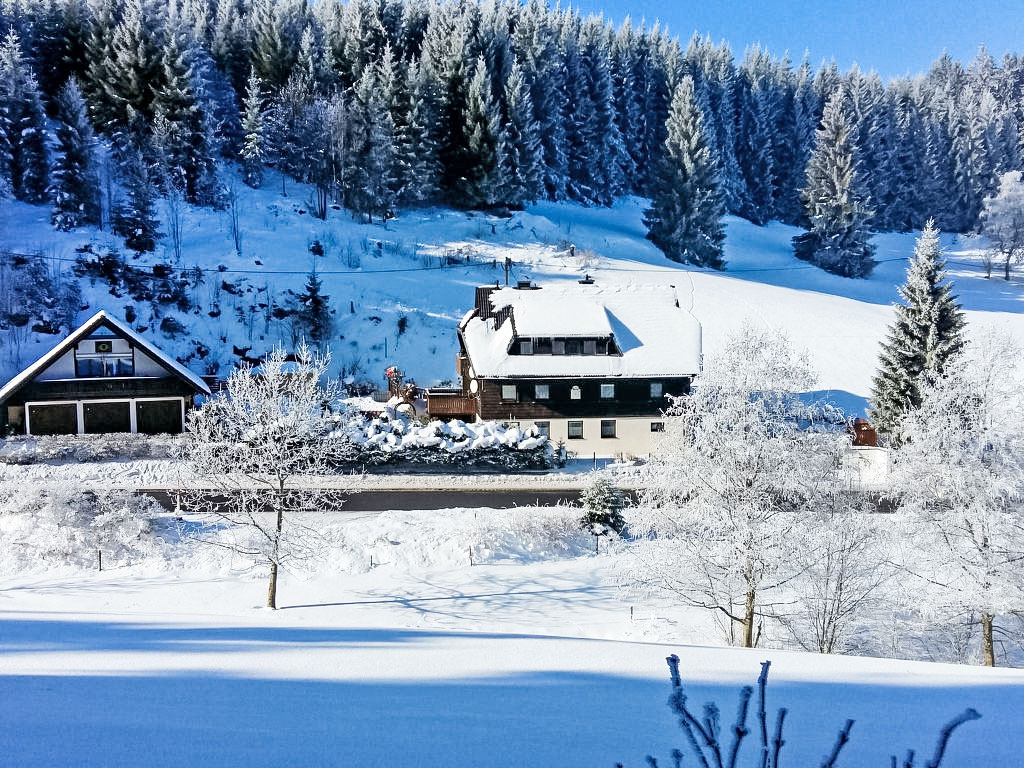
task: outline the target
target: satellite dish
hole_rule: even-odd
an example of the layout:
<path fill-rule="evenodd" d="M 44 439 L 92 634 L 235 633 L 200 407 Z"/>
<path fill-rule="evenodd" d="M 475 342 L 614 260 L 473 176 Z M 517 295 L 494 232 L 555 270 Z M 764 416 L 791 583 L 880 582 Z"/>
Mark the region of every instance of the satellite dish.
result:
<path fill-rule="evenodd" d="M 472 379 L 470 382 L 469 387 L 470 392 L 475 394 L 478 390 L 478 383 L 476 379 Z"/>

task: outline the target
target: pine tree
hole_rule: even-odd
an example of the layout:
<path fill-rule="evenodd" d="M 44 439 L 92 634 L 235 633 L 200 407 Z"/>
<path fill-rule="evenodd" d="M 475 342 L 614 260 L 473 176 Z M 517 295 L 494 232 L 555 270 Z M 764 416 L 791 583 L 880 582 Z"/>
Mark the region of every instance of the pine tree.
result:
<path fill-rule="evenodd" d="M 500 135 L 501 150 L 499 154 L 501 162 L 498 182 L 500 188 L 498 195 L 501 201 L 513 208 L 521 209 L 526 203 L 535 201 L 541 191 L 543 158 L 537 124 L 533 116 L 533 104 L 518 62 L 514 62 L 504 88 L 505 102 L 508 116 Z"/>
<path fill-rule="evenodd" d="M 353 112 L 353 172 L 351 176 L 349 194 L 350 204 L 355 211 L 372 216 L 376 211 L 384 221 L 393 204 L 394 199 L 396 156 L 395 127 L 388 105 L 389 98 L 388 87 L 383 85 L 387 78 L 380 66 L 368 66 L 363 71 L 355 90 L 355 102 Z M 380 65 L 390 63 L 390 56 L 386 56 Z"/>
<path fill-rule="evenodd" d="M 52 172 L 51 196 L 54 204 L 51 220 L 58 230 L 66 231 L 85 224 L 100 225 L 101 207 L 99 177 L 96 165 L 96 145 L 92 127 L 88 119 L 86 106 L 78 81 L 71 78 L 60 92 L 57 103 L 57 125 L 56 130 L 57 152 Z"/>
<path fill-rule="evenodd" d="M 0 128 L 5 138 L 0 140 L 0 176 L 16 198 L 33 203 L 43 202 L 46 198 L 49 179 L 49 163 L 45 137 L 46 118 L 34 73 L 23 56 L 20 38 L 12 26 L 0 45 Z"/>
<path fill-rule="evenodd" d="M 925 383 L 942 375 L 963 350 L 965 317 L 945 279 L 945 263 L 941 255 L 938 231 L 930 219 L 916 244 L 914 256 L 907 270 L 906 281 L 898 291 L 906 304 L 895 304 L 896 318 L 883 345 L 879 370 L 874 379 L 871 403 L 871 415 L 878 429 L 885 435 L 895 436 L 904 416 L 921 405 L 921 391 Z"/>
<path fill-rule="evenodd" d="M 651 185 L 651 208 L 645 212 L 645 224 L 648 229 L 647 237 L 672 260 L 717 269 L 724 269 L 723 250 L 722 203 L 715 173 L 715 166 L 704 137 L 704 120 L 695 101 L 692 78 L 686 75 L 677 86 L 670 109 L 663 157 Z"/>
<path fill-rule="evenodd" d="M 156 193 L 146 161 L 140 148 L 131 141 L 121 138 L 121 146 L 116 147 L 117 156 L 124 196 L 119 202 L 114 213 L 113 229 L 115 233 L 124 237 L 126 246 L 138 252 L 146 252 L 154 250 L 157 239 L 160 235 L 155 212 L 155 197 Z"/>
<path fill-rule="evenodd" d="M 861 191 L 858 164 L 850 133 L 850 119 L 845 110 L 842 93 L 838 92 L 830 99 L 823 112 L 821 128 L 817 131 L 815 149 L 806 171 L 807 184 L 802 193 L 810 226 L 809 231 L 793 239 L 795 255 L 833 273 L 846 277 L 868 277 L 874 266 L 874 247 L 869 241 L 871 234 L 867 226 L 871 216 Z"/>
<path fill-rule="evenodd" d="M 241 153 L 243 165 L 243 179 L 246 184 L 254 188 L 259 188 L 263 182 L 263 163 L 265 151 L 264 123 L 262 82 L 253 70 L 248 80 L 243 105 L 243 119 L 244 143 Z"/>
<path fill-rule="evenodd" d="M 246 84 L 246 72 L 251 70 L 248 59 L 249 45 L 249 31 L 244 17 L 240 0 L 217 0 L 213 34 L 210 52 L 219 69 L 227 75 L 236 92 L 242 92 Z"/>
<path fill-rule="evenodd" d="M 251 46 L 251 66 L 258 76 L 272 88 L 284 86 L 288 79 L 291 67 L 285 41 L 282 37 L 281 22 L 274 0 L 255 0 L 251 12 L 252 39 Z"/>
<path fill-rule="evenodd" d="M 485 61 L 481 56 L 477 61 L 473 76 L 468 86 L 463 132 L 465 140 L 467 163 L 466 172 L 461 185 L 461 203 L 470 209 L 489 206 L 497 202 L 498 174 L 500 163 L 499 152 L 499 116 L 492 95 Z"/>
<path fill-rule="evenodd" d="M 110 43 L 111 61 L 103 66 L 104 72 L 100 75 L 108 78 L 101 84 L 106 92 L 105 100 L 110 107 L 112 128 L 125 128 L 134 123 L 136 114 L 149 119 L 154 115 L 153 99 L 155 88 L 160 81 L 160 53 L 154 31 L 158 27 L 156 23 L 156 13 L 151 6 L 150 0 L 126 0 L 120 23 L 115 27 Z"/>
<path fill-rule="evenodd" d="M 402 100 L 395 128 L 396 133 L 395 182 L 398 199 L 406 202 L 421 203 L 435 199 L 439 192 L 441 169 L 438 154 L 438 142 L 435 129 L 436 123 L 435 101 L 430 94 L 430 82 L 422 73 L 421 67 L 414 60 L 406 69 L 404 87 L 398 90 Z"/>
<path fill-rule="evenodd" d="M 314 267 L 308 276 L 304 292 L 297 297 L 296 324 L 301 335 L 318 346 L 324 346 L 330 339 L 332 327 L 332 321 L 329 302 L 330 297 L 321 293 L 322 282 Z"/>

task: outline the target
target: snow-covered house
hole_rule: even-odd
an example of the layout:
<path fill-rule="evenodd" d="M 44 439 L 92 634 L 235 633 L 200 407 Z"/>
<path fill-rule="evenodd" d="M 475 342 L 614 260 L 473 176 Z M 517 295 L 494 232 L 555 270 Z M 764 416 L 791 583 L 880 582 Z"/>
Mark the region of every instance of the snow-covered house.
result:
<path fill-rule="evenodd" d="M 0 389 L 0 423 L 10 433 L 39 435 L 108 433 L 112 432 L 177 433 L 184 429 L 185 414 L 193 406 L 195 395 L 210 395 L 210 389 L 202 378 L 162 352 L 136 332 L 101 310 L 39 359 Z"/>
<path fill-rule="evenodd" d="M 523 428 L 534 426 L 581 456 L 648 455 L 654 434 L 663 429 L 662 412 L 669 396 L 685 394 L 701 367 L 701 326 L 688 310 L 681 307 L 675 291 L 671 286 L 631 285 L 606 286 L 589 280 L 540 286 L 523 282 L 514 287 L 478 286 L 475 305 L 460 322 L 457 369 L 462 385 L 458 390 L 428 390 L 428 413 L 433 417 L 513 421 Z"/>

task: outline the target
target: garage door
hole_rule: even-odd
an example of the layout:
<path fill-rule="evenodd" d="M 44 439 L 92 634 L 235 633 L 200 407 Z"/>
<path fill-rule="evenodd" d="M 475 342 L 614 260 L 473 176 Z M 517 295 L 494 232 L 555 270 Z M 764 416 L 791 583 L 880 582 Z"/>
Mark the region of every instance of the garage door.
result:
<path fill-rule="evenodd" d="M 32 435 L 48 435 L 77 434 L 77 410 L 75 404 L 56 404 L 52 405 L 29 405 L 29 429 Z"/>
<path fill-rule="evenodd" d="M 130 401 L 118 402 L 84 403 L 84 433 L 91 434 L 126 432 L 131 432 Z"/>
<path fill-rule="evenodd" d="M 139 433 L 148 434 L 160 434 L 165 433 L 176 434 L 182 432 L 182 404 L 180 400 L 164 400 L 160 401 L 136 401 L 136 407 L 137 429 Z"/>

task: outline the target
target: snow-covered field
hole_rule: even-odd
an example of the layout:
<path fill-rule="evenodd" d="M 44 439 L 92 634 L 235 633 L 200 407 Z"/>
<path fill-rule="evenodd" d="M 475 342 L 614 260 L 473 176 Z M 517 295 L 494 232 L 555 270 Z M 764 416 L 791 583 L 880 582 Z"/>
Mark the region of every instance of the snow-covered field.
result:
<path fill-rule="evenodd" d="M 0 723 L 0 763 L 22 766 L 147 766 L 414 765 L 422 766 L 641 765 L 648 752 L 666 759 L 672 748 L 685 746 L 668 709 L 665 655 L 679 654 L 694 705 L 714 699 L 730 717 L 739 686 L 753 682 L 762 660 L 772 660 L 769 707 L 787 706 L 787 765 L 816 765 L 847 717 L 857 720 L 843 765 L 886 765 L 888 754 L 912 747 L 929 755 L 939 726 L 970 705 L 984 714 L 955 735 L 946 766 L 1013 765 L 1024 743 L 1018 725 L 1024 706 L 1024 671 L 853 657 L 826 657 L 770 647 L 754 651 L 726 648 L 709 615 L 619 590 L 619 575 L 629 562 L 628 547 L 603 544 L 594 555 L 592 538 L 576 528 L 577 510 L 467 510 L 348 515 L 325 523 L 322 552 L 283 577 L 277 612 L 264 609 L 265 573 L 224 549 L 176 539 L 173 527 L 151 546 L 124 549 L 98 573 L 91 550 L 69 558 L 46 526 L 0 526 Z M 916 654 L 913 637 L 900 643 L 894 634 L 893 647 Z"/>
<path fill-rule="evenodd" d="M 787 706 L 785 765 L 818 765 L 847 717 L 857 720 L 841 766 L 880 766 L 909 747 L 930 758 L 939 726 L 970 705 L 984 715 L 955 734 L 945 766 L 1014 765 L 1024 744 L 1018 727 L 1024 703 L 1023 671 L 722 647 L 706 615 L 634 598 L 614 587 L 623 552 L 592 554 L 589 536 L 573 532 L 570 512 L 455 510 L 364 516 L 347 523 L 332 560 L 283 579 L 279 611 L 263 610 L 264 574 L 243 570 L 219 549 L 205 548 L 97 573 L 67 568 L 23 573 L 0 581 L 0 753 L 5 764 L 21 766 L 397 766 L 643 765 L 648 753 L 669 764 L 670 750 L 686 746 L 667 706 L 667 654 L 678 653 L 693 705 L 716 699 L 727 721 L 733 716 L 739 686 L 753 682 L 764 659 L 772 660 L 768 707 Z"/>

